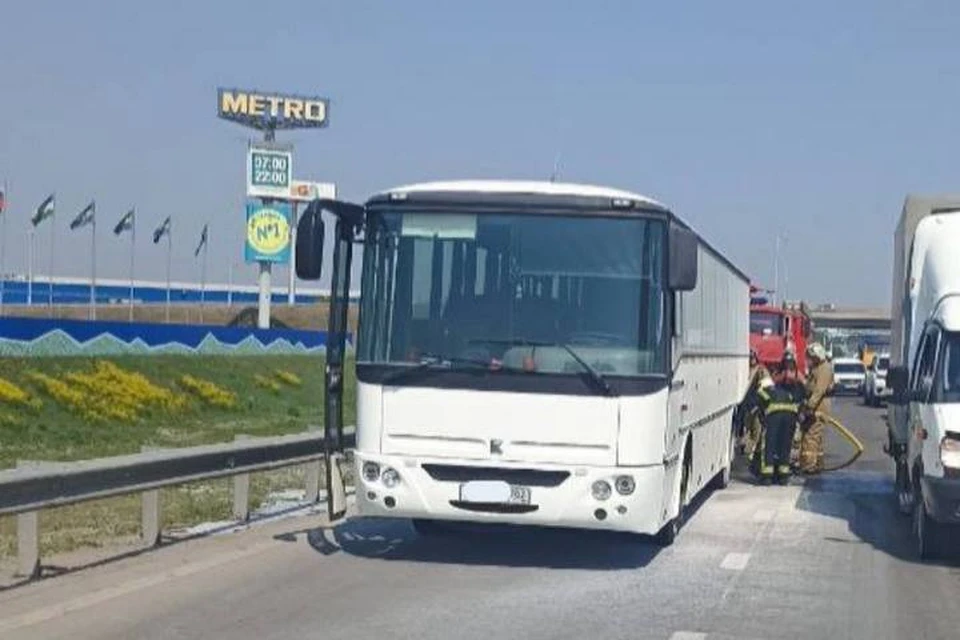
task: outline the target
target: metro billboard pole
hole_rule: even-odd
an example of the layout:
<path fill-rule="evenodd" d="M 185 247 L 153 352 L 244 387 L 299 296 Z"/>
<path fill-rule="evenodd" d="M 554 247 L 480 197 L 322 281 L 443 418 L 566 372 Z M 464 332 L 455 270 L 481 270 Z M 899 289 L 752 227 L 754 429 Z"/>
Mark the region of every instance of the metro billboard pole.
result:
<path fill-rule="evenodd" d="M 270 327 L 272 292 L 272 263 L 262 260 L 258 262 L 258 284 L 259 288 L 258 303 L 258 329 L 267 329 Z M 275 143 L 275 130 L 273 126 L 268 126 L 264 131 L 264 143 Z M 263 199 L 264 204 L 269 204 L 271 200 L 267 198 Z"/>
<path fill-rule="evenodd" d="M 256 261 L 258 265 L 258 328 L 265 329 L 270 327 L 270 308 L 272 300 L 272 264 L 289 262 L 291 271 L 288 295 L 292 302 L 294 298 L 294 270 L 291 255 L 293 239 L 292 227 L 296 225 L 296 208 L 293 209 L 293 220 L 289 220 L 290 214 L 292 175 L 292 147 L 276 145 L 275 138 L 277 129 L 323 128 L 327 126 L 328 102 L 326 98 L 222 88 L 218 90 L 218 117 L 264 132 L 260 149 L 256 143 L 251 142 L 248 148 L 248 161 L 246 183 L 246 195 L 248 199 L 247 241 L 248 263 Z M 265 209 L 275 209 L 251 213 L 251 198 L 259 198 Z M 284 202 L 282 207 L 271 207 L 271 202 Z M 287 229 L 279 230 L 284 224 L 288 225 Z M 257 226 L 260 219 L 264 226 Z"/>

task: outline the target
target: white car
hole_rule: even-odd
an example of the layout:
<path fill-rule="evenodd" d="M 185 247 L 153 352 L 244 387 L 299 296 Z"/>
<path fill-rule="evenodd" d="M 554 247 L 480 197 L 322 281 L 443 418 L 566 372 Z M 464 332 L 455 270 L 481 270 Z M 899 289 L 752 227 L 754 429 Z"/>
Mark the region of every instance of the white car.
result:
<path fill-rule="evenodd" d="M 866 368 L 862 362 L 858 358 L 842 357 L 833 359 L 834 385 L 834 394 L 854 394 L 859 395 L 862 391 L 866 375 Z"/>
<path fill-rule="evenodd" d="M 879 406 L 883 399 L 888 398 L 892 393 L 892 389 L 886 384 L 886 380 L 890 359 L 889 354 L 878 354 L 873 360 L 870 367 L 868 367 L 866 372 L 863 389 L 864 400 L 865 404 L 872 406 Z"/>

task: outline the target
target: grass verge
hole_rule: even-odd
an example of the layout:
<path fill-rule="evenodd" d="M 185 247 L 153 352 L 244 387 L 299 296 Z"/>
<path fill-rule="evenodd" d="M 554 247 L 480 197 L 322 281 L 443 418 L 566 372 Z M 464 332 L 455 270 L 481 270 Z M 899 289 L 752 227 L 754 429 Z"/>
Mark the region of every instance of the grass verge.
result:
<path fill-rule="evenodd" d="M 323 359 L 315 356 L 123 356 L 112 358 L 64 358 L 0 359 L 0 468 L 15 466 L 17 460 L 68 461 L 134 453 L 144 447 L 183 447 L 231 440 L 237 435 L 264 436 L 300 432 L 309 424 L 322 424 Z M 90 546 L 97 547 L 137 537 L 140 524 L 140 497 L 132 495 L 44 511 L 40 513 L 41 553 L 47 555 Z M 164 528 L 178 528 L 231 518 L 232 486 L 228 479 L 169 488 L 161 493 Z M 251 507 L 255 509 L 271 491 L 303 488 L 303 468 L 293 467 L 251 476 Z M 0 518 L 0 558 L 16 553 L 16 518 Z M 344 415 L 345 424 L 355 423 L 355 384 L 352 365 L 348 370 Z M 81 399 L 50 382 L 51 378 L 87 395 Z M 4 381 L 27 396 L 23 398 L 3 386 Z"/>

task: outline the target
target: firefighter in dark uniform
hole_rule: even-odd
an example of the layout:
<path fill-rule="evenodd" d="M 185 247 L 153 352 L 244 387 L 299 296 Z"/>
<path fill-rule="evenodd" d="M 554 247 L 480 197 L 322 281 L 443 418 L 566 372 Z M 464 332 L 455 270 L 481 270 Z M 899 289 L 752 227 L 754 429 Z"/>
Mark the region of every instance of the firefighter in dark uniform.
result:
<path fill-rule="evenodd" d="M 777 385 L 771 377 L 767 376 L 760 381 L 759 388 L 754 397 L 762 425 L 760 438 L 751 461 L 751 470 L 759 479 L 761 484 L 768 485 L 775 481 L 782 485 L 788 484 L 791 474 L 791 451 L 798 418 L 799 405 L 796 398 L 787 385 Z"/>
<path fill-rule="evenodd" d="M 760 431 L 760 422 L 758 414 L 756 394 L 759 390 L 760 381 L 770 374 L 764 365 L 759 362 L 758 353 L 754 350 L 750 350 L 750 364 L 748 385 L 743 398 L 737 408 L 737 415 L 738 433 L 741 450 L 747 455 L 748 459 L 752 458 L 753 452 L 759 439 Z"/>

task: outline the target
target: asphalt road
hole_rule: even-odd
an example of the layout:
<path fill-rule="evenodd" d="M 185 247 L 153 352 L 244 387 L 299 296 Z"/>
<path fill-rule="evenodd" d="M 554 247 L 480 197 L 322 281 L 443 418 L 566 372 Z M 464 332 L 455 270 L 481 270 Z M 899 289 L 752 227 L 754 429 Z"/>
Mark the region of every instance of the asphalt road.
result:
<path fill-rule="evenodd" d="M 707 497 L 694 511 L 675 545 L 662 551 L 647 542 L 616 535 L 536 530 L 468 532 L 449 539 L 422 540 L 404 522 L 350 521 L 331 530 L 315 519 L 298 519 L 178 545 L 0 593 L 0 638 L 84 638 L 255 639 L 456 638 L 460 640 L 503 638 L 648 638 L 684 640 L 731 638 L 960 638 L 960 572 L 955 559 L 925 564 L 915 560 L 908 520 L 896 513 L 888 464 L 881 451 L 883 409 L 868 409 L 851 400 L 837 400 L 835 411 L 867 444 L 867 451 L 853 467 L 790 487 L 756 487 L 744 479 Z"/>

